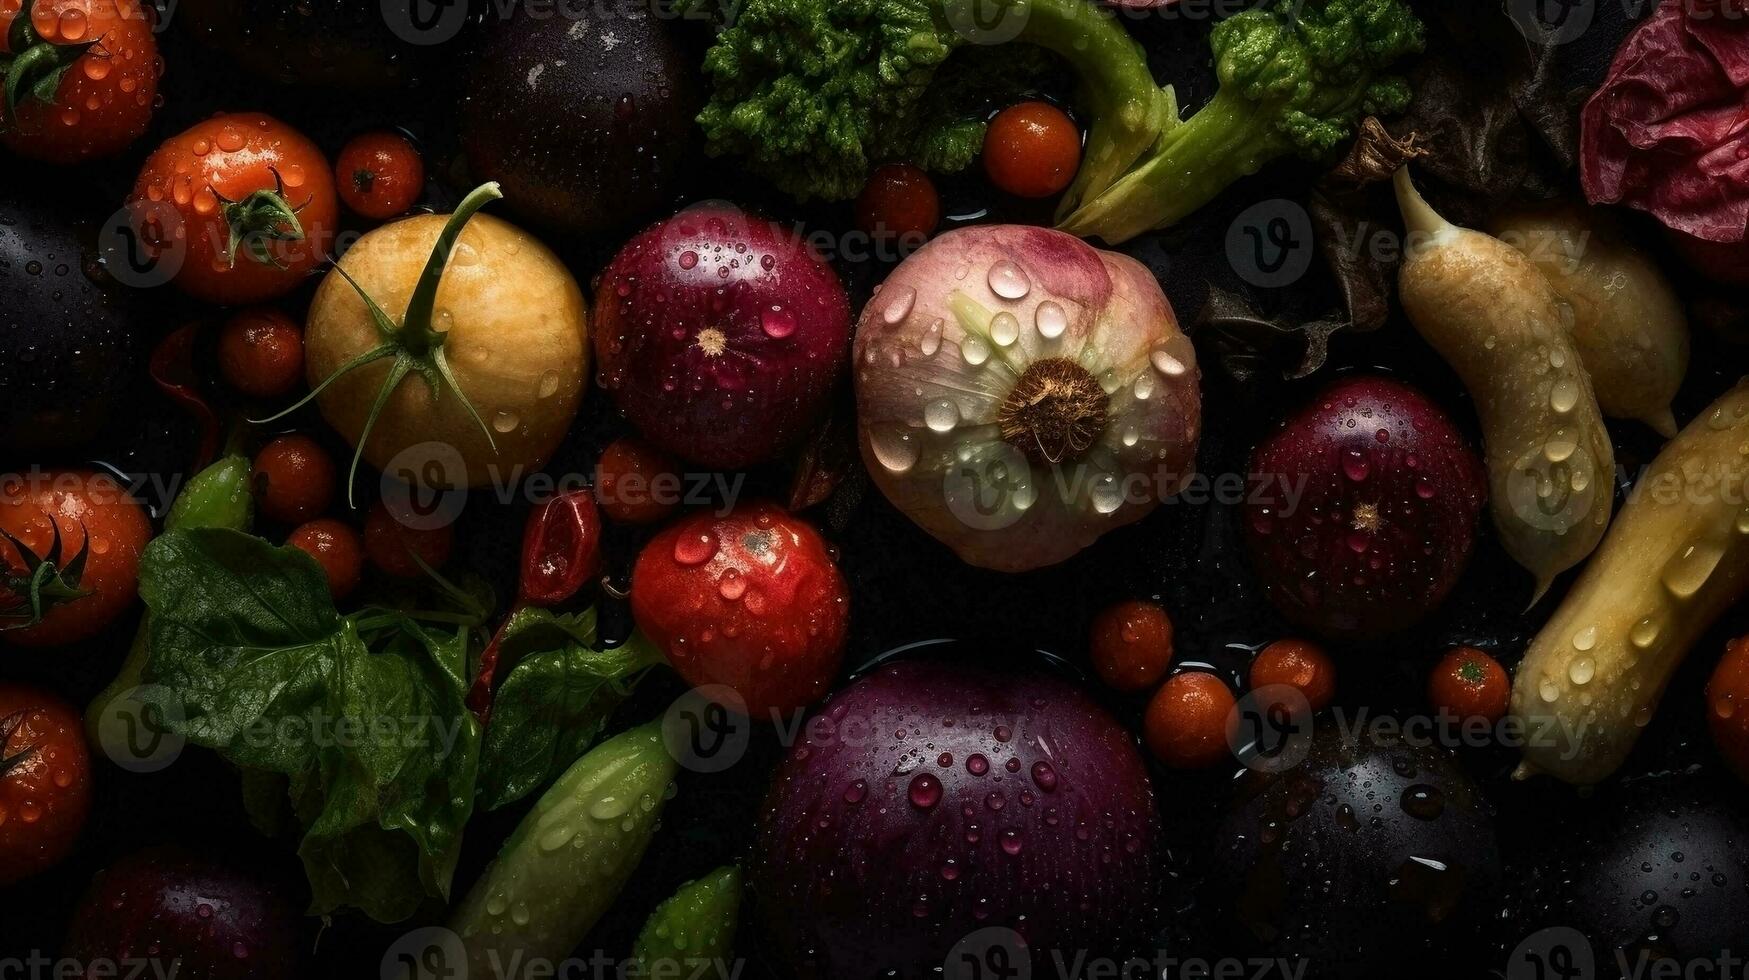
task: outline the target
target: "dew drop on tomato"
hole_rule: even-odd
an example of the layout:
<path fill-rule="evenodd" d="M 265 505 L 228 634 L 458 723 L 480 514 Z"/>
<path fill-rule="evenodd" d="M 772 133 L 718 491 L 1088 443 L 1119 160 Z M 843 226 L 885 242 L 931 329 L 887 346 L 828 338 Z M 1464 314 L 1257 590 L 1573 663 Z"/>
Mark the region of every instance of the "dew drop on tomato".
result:
<path fill-rule="evenodd" d="M 928 773 L 923 773 L 913 778 L 908 788 L 908 797 L 913 805 L 922 809 L 931 809 L 939 803 L 942 795 L 942 785 L 936 777 Z"/>
<path fill-rule="evenodd" d="M 696 534 L 679 536 L 676 540 L 673 549 L 674 560 L 684 566 L 692 567 L 704 564 L 717 554 L 719 546 L 718 539 L 714 533 L 707 531 Z"/>

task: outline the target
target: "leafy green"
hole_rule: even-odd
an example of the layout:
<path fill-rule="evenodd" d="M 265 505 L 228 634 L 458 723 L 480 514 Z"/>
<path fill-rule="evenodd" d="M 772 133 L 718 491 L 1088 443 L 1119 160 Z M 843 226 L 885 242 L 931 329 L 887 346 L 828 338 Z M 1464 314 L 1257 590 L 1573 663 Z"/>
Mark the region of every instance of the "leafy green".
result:
<path fill-rule="evenodd" d="M 975 155 L 983 135 L 983 123 L 957 111 L 969 101 L 958 89 L 968 82 L 985 91 L 969 72 L 936 86 L 937 73 L 957 51 L 996 50 L 979 58 L 985 64 L 1018 50 L 1017 64 L 1032 56 L 1010 44 L 1033 45 L 1052 51 L 1070 64 L 1082 83 L 1081 107 L 1091 124 L 1083 167 L 1067 196 L 1074 201 L 1102 190 L 1152 144 L 1169 116 L 1166 97 L 1150 76 L 1140 44 L 1090 0 L 747 0 L 731 5 L 724 0 L 680 0 L 684 10 L 733 6 L 735 13 L 705 56 L 704 69 L 713 90 L 699 117 L 711 155 L 733 155 L 796 198 L 848 199 L 860 191 L 873 164 L 910 152 L 925 165 L 944 170 L 963 168 Z"/>
<path fill-rule="evenodd" d="M 140 591 L 151 612 L 147 679 L 164 717 L 176 732 L 241 767 L 285 775 L 303 834 L 299 852 L 312 886 L 312 914 L 353 906 L 381 922 L 412 916 L 427 897 L 447 898 L 464 827 L 473 810 L 480 741 L 479 727 L 463 703 L 470 647 L 466 629 L 432 632 L 407 613 L 374 609 L 345 618 L 333 607 L 322 572 L 310 556 L 230 529 L 169 530 L 149 546 L 142 562 Z"/>
<path fill-rule="evenodd" d="M 1101 193 L 1062 213 L 1061 230 L 1117 244 L 1145 231 L 1172 225 L 1215 197 L 1233 181 L 1280 157 L 1295 154 L 1315 160 L 1326 159 L 1350 139 L 1363 115 L 1401 112 L 1411 95 L 1405 80 L 1386 73 L 1392 64 L 1424 47 L 1424 27 L 1404 0 L 1307 0 L 1267 4 L 1235 15 L 1214 26 L 1210 39 L 1220 86 L 1210 103 L 1183 122 L 1168 126 L 1153 151 Z"/>
<path fill-rule="evenodd" d="M 622 646 L 607 650 L 600 649 L 595 609 L 572 615 L 557 615 L 541 608 L 525 607 L 508 621 L 501 636 L 500 664 L 510 669 L 496 694 L 481 756 L 480 804 L 492 810 L 517 801 L 560 775 L 593 744 L 638 674 L 663 661 L 660 651 L 638 632 Z"/>

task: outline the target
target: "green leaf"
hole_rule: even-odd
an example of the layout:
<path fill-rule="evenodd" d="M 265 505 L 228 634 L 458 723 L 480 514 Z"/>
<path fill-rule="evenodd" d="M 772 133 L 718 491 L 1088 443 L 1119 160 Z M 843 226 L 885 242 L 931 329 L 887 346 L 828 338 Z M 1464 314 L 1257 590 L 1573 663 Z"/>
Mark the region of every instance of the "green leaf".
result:
<path fill-rule="evenodd" d="M 544 609 L 528 607 L 517 612 L 505 628 L 500 647 L 500 674 L 504 679 L 494 698 L 492 713 L 481 754 L 480 805 L 492 810 L 519 800 L 559 776 L 590 748 L 641 672 L 664 661 L 659 650 L 638 632 L 623 645 L 612 650 L 600 650 L 595 609 L 572 615 L 556 615 Z"/>
<path fill-rule="evenodd" d="M 434 633 L 403 612 L 369 609 L 369 640 L 332 606 L 321 570 L 309 556 L 230 529 L 194 529 L 165 532 L 149 546 L 142 564 L 140 590 L 151 614 L 147 676 L 158 698 L 177 702 L 164 716 L 190 741 L 213 749 L 235 765 L 284 774 L 303 834 L 299 852 L 312 887 L 312 915 L 352 906 L 380 921 L 398 921 L 414 914 L 428 897 L 447 899 L 464 826 L 472 812 L 480 742 L 478 725 L 463 704 L 469 652 L 466 630 Z"/>

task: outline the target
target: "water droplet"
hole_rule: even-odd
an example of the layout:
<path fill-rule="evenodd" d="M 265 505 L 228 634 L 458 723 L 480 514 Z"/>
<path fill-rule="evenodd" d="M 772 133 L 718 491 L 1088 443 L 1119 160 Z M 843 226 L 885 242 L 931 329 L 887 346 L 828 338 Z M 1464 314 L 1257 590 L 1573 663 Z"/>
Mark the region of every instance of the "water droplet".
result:
<path fill-rule="evenodd" d="M 1031 283 L 1025 272 L 1014 262 L 1004 259 L 998 261 L 991 266 L 987 274 L 987 283 L 992 292 L 1003 299 L 1016 300 L 1025 297 L 1030 290 Z"/>
<path fill-rule="evenodd" d="M 931 402 L 925 407 L 924 418 L 927 426 L 933 431 L 940 433 L 949 432 L 959 424 L 961 416 L 957 404 L 950 399 L 943 398 Z"/>
<path fill-rule="evenodd" d="M 691 270 L 695 268 L 698 262 L 698 256 L 696 252 L 692 250 L 686 250 L 681 253 L 678 258 L 678 265 L 683 270 Z"/>
<path fill-rule="evenodd" d="M 1564 414 L 1573 410 L 1577 403 L 1579 396 L 1579 386 L 1570 379 L 1562 378 L 1552 386 L 1550 394 L 1550 406 L 1556 413 Z"/>
<path fill-rule="evenodd" d="M 1575 649 L 1581 651 L 1591 650 L 1595 646 L 1598 632 L 1596 625 L 1584 627 L 1575 632 L 1572 638 L 1572 644 Z"/>
<path fill-rule="evenodd" d="M 1364 454 L 1358 450 L 1348 450 L 1344 454 L 1341 464 L 1344 473 L 1348 479 L 1357 482 L 1365 481 L 1370 473 L 1370 463 Z"/>
<path fill-rule="evenodd" d="M 962 357 L 968 365 L 977 366 L 986 362 L 990 358 L 991 348 L 987 342 L 975 334 L 965 336 L 961 346 Z"/>
<path fill-rule="evenodd" d="M 939 349 L 945 324 L 945 320 L 937 318 L 927 327 L 919 341 L 919 351 L 926 357 L 933 356 Z"/>
<path fill-rule="evenodd" d="M 515 413 L 507 411 L 499 411 L 493 419 L 492 428 L 499 433 L 509 433 L 515 430 L 520 422 L 519 418 Z"/>
<path fill-rule="evenodd" d="M 930 809 L 939 803 L 942 793 L 942 785 L 936 777 L 929 773 L 923 773 L 914 777 L 909 785 L 908 796 L 913 805 L 922 809 Z"/>
<path fill-rule="evenodd" d="M 1712 542 L 1702 541 L 1688 546 L 1667 563 L 1662 573 L 1663 585 L 1677 598 L 1686 598 L 1696 593 L 1710 577 L 1722 558 L 1724 551 L 1722 547 Z"/>
<path fill-rule="evenodd" d="M 877 461 L 890 472 L 900 474 L 909 471 L 920 458 L 921 444 L 907 427 L 892 425 L 877 425 L 870 429 L 870 447 Z"/>
<path fill-rule="evenodd" d="M 1566 428 L 1556 430 L 1545 445 L 1544 452 L 1546 458 L 1553 463 L 1563 462 L 1573 455 L 1578 447 L 1577 439 Z"/>
<path fill-rule="evenodd" d="M 892 290 L 887 304 L 881 314 L 882 320 L 887 327 L 893 327 L 903 322 L 913 310 L 917 296 L 915 289 L 907 286 L 900 286 Z"/>
<path fill-rule="evenodd" d="M 548 398 L 556 393 L 560 385 L 561 378 L 558 370 L 548 369 L 541 377 L 537 393 L 540 398 Z"/>
<path fill-rule="evenodd" d="M 1591 657 L 1582 656 L 1576 658 L 1569 664 L 1568 675 L 1573 684 L 1582 686 L 1589 683 L 1595 675 L 1595 662 Z"/>
<path fill-rule="evenodd" d="M 797 328 L 797 322 L 794 314 L 780 306 L 775 305 L 761 312 L 761 326 L 766 335 L 774 339 L 781 340 L 794 334 Z"/>
<path fill-rule="evenodd" d="M 990 328 L 992 340 L 998 345 L 1004 347 L 1010 346 L 1018 339 L 1020 328 L 1019 319 L 1009 312 L 1003 311 L 996 314 L 991 321 Z"/>
<path fill-rule="evenodd" d="M 1539 682 L 1538 687 L 1539 695 L 1545 703 L 1552 703 L 1559 699 L 1560 687 L 1552 678 L 1545 676 Z"/>
<path fill-rule="evenodd" d="M 1659 624 L 1653 619 L 1648 617 L 1642 619 L 1634 625 L 1630 633 L 1630 641 L 1636 647 L 1642 649 L 1649 648 L 1658 638 L 1660 631 Z"/>
<path fill-rule="evenodd" d="M 691 567 L 701 565 L 711 560 L 719 551 L 719 542 L 714 532 L 704 531 L 683 534 L 676 538 L 673 548 L 673 559 L 681 565 Z"/>
<path fill-rule="evenodd" d="M 974 754 L 967 757 L 966 764 L 967 772 L 975 776 L 982 776 L 988 772 L 989 766 L 987 758 L 981 754 Z"/>
<path fill-rule="evenodd" d="M 1044 792 L 1054 792 L 1058 785 L 1058 777 L 1054 768 L 1048 762 L 1040 760 L 1032 765 L 1031 772 L 1034 783 Z"/>
<path fill-rule="evenodd" d="M 1035 312 L 1035 326 L 1041 336 L 1047 339 L 1056 339 L 1065 332 L 1067 325 L 1067 315 L 1063 307 L 1053 301 L 1047 300 L 1040 303 Z"/>
<path fill-rule="evenodd" d="M 1417 819 L 1427 821 L 1438 819 L 1444 813 L 1444 804 L 1443 793 L 1436 787 L 1426 784 L 1414 784 L 1403 790 L 1399 801 L 1402 810 Z"/>

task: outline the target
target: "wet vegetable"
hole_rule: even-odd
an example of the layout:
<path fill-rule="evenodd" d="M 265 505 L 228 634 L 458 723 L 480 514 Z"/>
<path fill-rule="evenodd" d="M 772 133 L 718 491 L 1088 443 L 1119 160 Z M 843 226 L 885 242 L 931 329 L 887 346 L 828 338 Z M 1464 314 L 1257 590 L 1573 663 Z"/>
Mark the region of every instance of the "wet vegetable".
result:
<path fill-rule="evenodd" d="M 293 529 L 287 539 L 287 545 L 311 556 L 321 568 L 331 596 L 336 601 L 342 600 L 356 590 L 362 578 L 364 557 L 362 541 L 357 531 L 343 522 L 328 517 L 305 522 Z"/>
<path fill-rule="evenodd" d="M 1231 734 L 1237 721 L 1236 700 L 1224 681 L 1207 671 L 1190 670 L 1174 675 L 1150 699 L 1144 719 L 1144 740 L 1154 757 L 1171 769 L 1203 769 L 1232 764 L 1236 761 Z"/>
<path fill-rule="evenodd" d="M 1749 639 L 1741 637 L 1727 642 L 1724 655 L 1712 673 L 1705 692 L 1706 718 L 1715 746 L 1726 763 L 1741 781 L 1749 782 L 1749 710 L 1744 710 L 1749 703 Z"/>
<path fill-rule="evenodd" d="M 876 168 L 855 201 L 856 226 L 878 240 L 896 239 L 902 247 L 913 248 L 924 242 L 940 223 L 941 207 L 938 193 L 927 173 L 914 165 L 893 163 Z"/>
<path fill-rule="evenodd" d="M 54 866 L 72 851 L 87 821 L 92 797 L 89 753 L 81 736 L 77 711 L 59 698 L 29 686 L 0 681 L 0 808 L 9 818 L 0 824 L 0 884 L 8 885 Z"/>
<path fill-rule="evenodd" d="M 595 340 L 602 384 L 648 441 L 676 455 L 713 468 L 740 468 L 769 460 L 798 441 L 818 419 L 847 354 L 850 330 L 848 298 L 835 272 L 800 234 L 721 202 L 698 205 L 651 227 L 626 244 L 601 274 L 596 293 L 599 322 Z"/>
<path fill-rule="evenodd" d="M 583 294 L 564 264 L 540 242 L 501 220 L 475 212 L 500 195 L 490 183 L 474 190 L 450 216 L 420 215 L 377 228 L 360 239 L 325 278 L 311 304 L 304 337 L 308 377 L 324 418 L 357 448 L 352 470 L 362 456 L 381 470 L 394 463 L 395 475 L 424 486 L 459 487 L 514 480 L 543 467 L 574 419 L 587 381 L 588 314 Z M 384 309 L 405 311 L 397 320 Z"/>
<path fill-rule="evenodd" d="M 1572 313 L 1571 332 L 1602 411 L 1612 417 L 1638 419 L 1668 438 L 1678 430 L 1669 407 L 1687 372 L 1689 348 L 1688 326 L 1683 306 L 1651 257 L 1627 242 L 1602 216 L 1571 206 L 1560 204 L 1498 216 L 1490 227 L 1494 234 L 1524 252 Z"/>
<path fill-rule="evenodd" d="M 701 511 L 680 519 L 652 538 L 640 553 L 632 575 L 631 606 L 637 624 L 688 683 L 696 687 L 724 685 L 733 690 L 741 703 L 728 705 L 759 721 L 779 722 L 822 697 L 839 670 L 850 611 L 848 587 L 826 543 L 812 526 L 765 501 L 741 504 L 722 516 Z"/>
<path fill-rule="evenodd" d="M 1114 604 L 1101 611 L 1093 621 L 1089 646 L 1089 656 L 1101 680 L 1113 689 L 1129 692 L 1144 690 L 1159 682 L 1172 661 L 1174 632 L 1172 622 L 1165 610 L 1156 603 L 1133 600 Z"/>
<path fill-rule="evenodd" d="M 0 386 L 7 394 L 0 402 L 0 449 L 22 454 L 50 448 L 71 448 L 88 442 L 104 430 L 118 404 L 131 394 L 138 379 L 141 343 L 126 288 L 108 277 L 86 247 L 93 239 L 78 213 L 65 202 L 21 188 L 0 191 L 0 291 L 7 299 L 0 307 Z"/>
<path fill-rule="evenodd" d="M 686 884 L 656 909 L 640 932 L 634 950 L 633 979 L 675 975 L 694 976 L 704 969 L 725 967 L 734 951 L 734 941 L 741 900 L 741 873 L 733 865 Z"/>
<path fill-rule="evenodd" d="M 532 979 L 541 965 L 562 962 L 610 907 L 639 864 L 671 791 L 677 766 L 664 743 L 659 720 L 627 732 L 602 744 L 571 766 L 531 809 L 449 921 L 467 949 L 469 968 L 483 976 L 506 969 L 529 971 L 509 974 Z"/>
<path fill-rule="evenodd" d="M 1216 850 L 1207 881 L 1225 956 L 1293 956 L 1309 979 L 1386 975 L 1402 963 L 1436 956 L 1457 964 L 1476 940 L 1501 880 L 1501 858 L 1486 800 L 1443 750 L 1396 738 L 1373 726 L 1347 732 L 1331 722 L 1315 728 L 1304 760 L 1284 771 L 1248 770 L 1238 781 L 1235 800 L 1215 834 Z"/>
<path fill-rule="evenodd" d="M 1064 561 L 1108 531 L 1144 517 L 1191 476 L 1201 421 L 1200 375 L 1194 349 L 1150 271 L 1125 255 L 1100 251 L 1060 232 L 1027 226 L 995 225 L 949 231 L 913 254 L 894 270 L 860 315 L 854 357 L 859 439 L 864 461 L 875 482 L 896 507 L 970 564 L 1006 571 L 1024 571 Z"/>
<path fill-rule="evenodd" d="M 297 524 L 312 520 L 326 512 L 335 498 L 338 481 L 335 466 L 329 454 L 312 437 L 296 434 L 278 436 L 264 445 L 254 459 L 252 478 L 261 513 L 268 519 L 288 524 Z"/>
<path fill-rule="evenodd" d="M 835 694 L 808 722 L 777 773 L 765 806 L 749 882 L 759 920 L 779 962 L 795 975 L 865 978 L 930 975 L 973 931 L 988 927 L 1025 930 L 1025 949 L 1005 947 L 1011 969 L 1030 953 L 1034 977 L 1050 967 L 1053 955 L 1120 956 L 1146 929 L 1157 883 L 1155 862 L 1164 848 L 1147 771 L 1129 733 L 1079 690 L 1057 678 L 1012 669 L 913 661 L 883 666 Z M 980 960 L 984 947 L 958 947 Z"/>
<path fill-rule="evenodd" d="M 290 393 L 304 378 L 302 329 L 294 320 L 278 310 L 257 308 L 240 312 L 225 322 L 219 333 L 218 357 L 221 374 L 230 385 L 246 395 L 261 398 L 281 397 Z"/>
<path fill-rule="evenodd" d="M 694 55 L 686 52 L 672 11 L 632 5 L 602 17 L 586 5 L 570 0 L 558 10 L 517 7 L 507 16 L 493 20 L 482 51 L 473 59 L 460 116 L 460 138 L 475 174 L 503 185 L 509 205 L 528 220 L 577 233 L 601 232 L 646 219 L 671 204 L 687 165 L 693 161 L 697 131 L 693 120 L 702 101 Z"/>
<path fill-rule="evenodd" d="M 1284 686 L 1296 690 L 1305 700 L 1304 707 L 1314 712 L 1320 711 L 1333 701 L 1336 691 L 1336 667 L 1328 653 L 1317 644 L 1301 639 L 1276 640 L 1264 647 L 1252 661 L 1247 678 L 1249 688 L 1255 693 L 1274 686 Z M 1266 707 L 1277 705 L 1297 709 L 1297 704 L 1287 704 L 1287 698 L 1262 697 Z"/>
<path fill-rule="evenodd" d="M 1744 506 L 1749 460 L 1740 450 L 1749 440 L 1749 388 L 1741 384 L 1718 399 L 1666 445 L 1639 480 L 1596 555 L 1527 650 L 1515 677 L 1511 708 L 1532 732 L 1518 775 L 1545 773 L 1572 783 L 1589 784 L 1604 780 L 1622 764 L 1661 698 L 1667 681 L 1700 635 L 1749 588 L 1749 513 Z"/>
<path fill-rule="evenodd" d="M 1535 577 L 1533 603 L 1543 595 L 1557 575 L 1584 560 L 1603 537 L 1613 505 L 1614 453 L 1591 383 L 1569 329 L 1573 317 L 1543 275 L 1523 254 L 1500 240 L 1449 223 L 1425 204 L 1404 167 L 1395 175 L 1396 192 L 1407 232 L 1413 240 L 1399 273 L 1399 293 L 1405 311 L 1423 337 L 1452 365 L 1473 397 L 1481 422 L 1494 522 L 1506 551 Z"/>
<path fill-rule="evenodd" d="M 40 470 L 0 477 L 0 642 L 28 646 L 59 646 L 97 635 L 132 605 L 142 552 L 151 536 L 151 527 L 143 508 L 120 482 L 105 472 Z"/>
<path fill-rule="evenodd" d="M 353 137 L 342 149 L 335 162 L 335 177 L 339 195 L 348 208 L 365 217 L 381 221 L 404 214 L 423 196 L 425 188 L 425 167 L 419 149 L 402 134 L 390 132 L 372 132 Z"/>
<path fill-rule="evenodd" d="M 20 0 L 0 10 L 0 74 L 4 80 L 4 103 L 0 110 L 0 142 L 20 156 L 66 165 L 117 153 L 145 133 L 157 104 L 157 87 L 165 65 L 158 54 L 156 9 L 138 0 Z"/>
<path fill-rule="evenodd" d="M 683 495 L 679 463 L 670 456 L 634 437 L 617 439 L 607 446 L 597 464 L 595 484 L 595 499 L 610 520 L 634 524 L 650 524 L 662 520 L 674 511 Z"/>
<path fill-rule="evenodd" d="M 1021 102 L 1004 109 L 991 120 L 985 134 L 981 155 L 986 173 L 996 187 L 1007 193 L 1026 198 L 1043 198 L 1062 192 L 1074 178 L 1081 162 L 1081 132 L 1068 115 L 1048 102 Z"/>
<path fill-rule="evenodd" d="M 370 510 L 363 529 L 363 541 L 365 552 L 372 565 L 384 574 L 394 578 L 417 579 L 427 575 L 429 570 L 441 569 L 448 560 L 453 546 L 454 526 L 447 523 L 432 527 L 421 516 L 399 506 L 393 509 L 380 499 Z"/>

